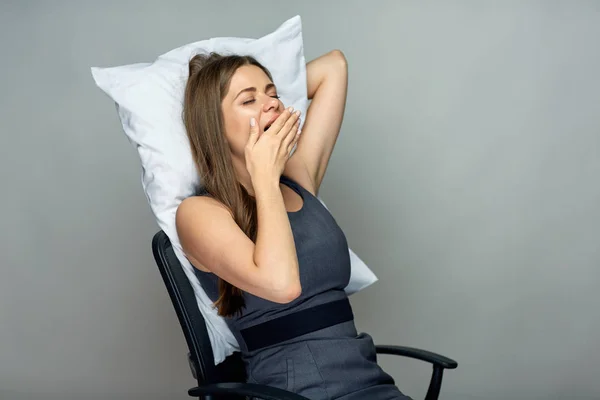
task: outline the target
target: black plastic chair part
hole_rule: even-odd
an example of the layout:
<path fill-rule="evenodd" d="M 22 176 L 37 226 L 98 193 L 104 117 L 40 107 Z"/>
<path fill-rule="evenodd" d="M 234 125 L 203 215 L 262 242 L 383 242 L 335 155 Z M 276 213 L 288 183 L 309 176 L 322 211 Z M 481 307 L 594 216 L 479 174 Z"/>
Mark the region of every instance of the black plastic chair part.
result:
<path fill-rule="evenodd" d="M 264 385 L 246 383 L 246 372 L 238 353 L 234 353 L 218 365 L 214 365 L 214 356 L 205 321 L 198 307 L 193 289 L 176 255 L 166 234 L 161 230 L 155 234 L 152 243 L 153 254 L 175 310 L 189 349 L 188 360 L 193 376 L 197 381 L 198 386 L 188 390 L 190 396 L 206 400 L 225 400 L 244 399 L 248 396 L 271 400 L 307 400 L 306 398 L 288 391 Z M 377 353 L 403 356 L 428 362 L 433 365 L 433 372 L 425 400 L 437 400 L 440 392 L 444 369 L 457 369 L 457 362 L 444 356 L 423 350 L 407 347 L 384 345 L 376 345 Z"/>

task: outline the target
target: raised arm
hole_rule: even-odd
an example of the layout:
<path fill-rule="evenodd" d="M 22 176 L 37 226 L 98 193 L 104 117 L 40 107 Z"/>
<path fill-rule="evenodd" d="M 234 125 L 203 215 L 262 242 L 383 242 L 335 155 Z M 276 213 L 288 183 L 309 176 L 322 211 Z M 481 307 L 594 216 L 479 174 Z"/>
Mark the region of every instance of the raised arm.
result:
<path fill-rule="evenodd" d="M 307 88 L 308 98 L 312 100 L 306 115 L 301 137 L 298 143 L 296 152 L 305 165 L 311 180 L 317 193 L 324 176 L 339 133 L 343 118 L 346 103 L 348 76 L 348 71 L 346 59 L 343 53 L 338 50 L 333 50 L 307 63 Z"/>

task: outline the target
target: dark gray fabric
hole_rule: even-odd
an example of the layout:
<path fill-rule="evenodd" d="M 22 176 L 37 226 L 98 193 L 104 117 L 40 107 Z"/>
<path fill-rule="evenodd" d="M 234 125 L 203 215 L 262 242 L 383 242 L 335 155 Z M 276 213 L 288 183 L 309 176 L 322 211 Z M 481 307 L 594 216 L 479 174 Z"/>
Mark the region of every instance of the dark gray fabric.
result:
<path fill-rule="evenodd" d="M 302 289 L 300 297 L 288 304 L 278 304 L 244 292 L 246 306 L 242 316 L 225 319 L 238 341 L 250 382 L 264 384 L 289 390 L 311 399 L 377 400 L 390 399 L 409 399 L 399 391 L 390 375 L 384 372 L 377 363 L 375 346 L 371 337 L 365 333 L 358 334 L 353 321 L 343 323 L 298 337 L 277 345 L 249 352 L 239 333 L 241 329 L 287 314 L 346 297 L 344 290 L 350 279 L 350 258 L 346 237 L 331 214 L 316 197 L 288 177 L 282 176 L 281 182 L 293 189 L 303 198 L 304 203 L 300 211 L 288 213 L 297 251 Z M 218 297 L 218 280 L 216 275 L 196 270 L 196 274 L 209 297 L 215 301 Z"/>

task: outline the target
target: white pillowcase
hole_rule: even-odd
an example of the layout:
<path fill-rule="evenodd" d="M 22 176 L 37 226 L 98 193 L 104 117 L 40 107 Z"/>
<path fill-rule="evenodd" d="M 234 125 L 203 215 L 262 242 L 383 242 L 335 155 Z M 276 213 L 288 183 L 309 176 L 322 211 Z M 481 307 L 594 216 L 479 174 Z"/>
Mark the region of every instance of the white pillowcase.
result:
<path fill-rule="evenodd" d="M 176 232 L 175 221 L 176 209 L 183 199 L 192 195 L 200 182 L 192 157 L 182 118 L 183 93 L 188 76 L 188 62 L 195 54 L 215 51 L 222 54 L 237 54 L 252 55 L 270 70 L 284 104 L 300 110 L 305 116 L 308 105 L 306 81 L 306 62 L 304 57 L 301 20 L 298 15 L 285 22 L 273 32 L 258 39 L 223 37 L 209 39 L 185 45 L 161 55 L 152 63 L 140 63 L 108 68 L 90 68 L 95 82 L 115 103 L 125 134 L 138 151 L 142 166 L 142 185 L 148 201 L 160 228 L 167 234 L 195 292 L 199 308 L 205 318 L 214 354 L 215 364 L 219 363 L 235 351 L 239 350 L 239 345 L 222 317 L 218 315 L 210 300 L 200 285 L 192 266 L 184 255 Z M 350 248 L 351 280 L 345 291 L 349 294 L 355 293 L 377 281 L 376 276 Z"/>

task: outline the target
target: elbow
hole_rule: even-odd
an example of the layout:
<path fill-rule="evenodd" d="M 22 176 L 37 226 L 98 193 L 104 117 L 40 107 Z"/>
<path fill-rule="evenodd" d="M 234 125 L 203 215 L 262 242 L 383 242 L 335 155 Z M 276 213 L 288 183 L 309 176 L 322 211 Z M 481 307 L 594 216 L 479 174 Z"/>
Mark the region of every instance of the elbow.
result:
<path fill-rule="evenodd" d="M 329 53 L 331 58 L 335 63 L 335 64 L 344 69 L 347 69 L 348 65 L 347 64 L 347 60 L 344 54 L 341 50 L 337 49 L 333 50 Z"/>
<path fill-rule="evenodd" d="M 302 294 L 302 289 L 301 285 L 299 281 L 292 283 L 276 289 L 273 292 L 274 295 L 272 301 L 281 304 L 286 304 L 291 302 L 298 298 Z"/>
<path fill-rule="evenodd" d="M 300 296 L 302 292 L 302 288 L 300 283 L 298 280 L 297 284 L 296 284 L 289 288 L 287 292 L 286 293 L 287 296 L 285 300 L 289 303 L 295 300 Z"/>

